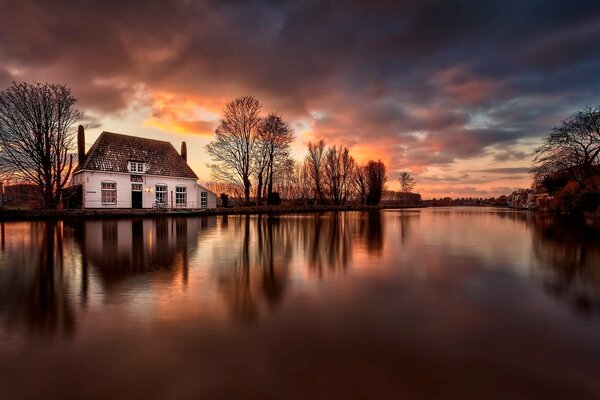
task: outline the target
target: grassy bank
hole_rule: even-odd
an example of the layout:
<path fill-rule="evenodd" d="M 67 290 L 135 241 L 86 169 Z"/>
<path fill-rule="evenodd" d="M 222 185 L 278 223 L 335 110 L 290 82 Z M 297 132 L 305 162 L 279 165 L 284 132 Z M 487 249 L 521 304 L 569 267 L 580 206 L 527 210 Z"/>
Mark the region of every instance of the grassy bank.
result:
<path fill-rule="evenodd" d="M 146 217 L 183 216 L 222 215 L 267 214 L 284 214 L 341 211 L 371 211 L 385 209 L 422 208 L 418 206 L 387 205 L 375 206 L 353 205 L 340 206 L 317 205 L 313 206 L 264 206 L 223 208 L 199 210 L 164 210 L 160 211 L 151 209 L 98 209 L 76 210 L 4 210 L 0 211 L 0 221 L 38 220 L 57 219 L 73 219 L 88 218 L 92 219 L 111 218 Z"/>

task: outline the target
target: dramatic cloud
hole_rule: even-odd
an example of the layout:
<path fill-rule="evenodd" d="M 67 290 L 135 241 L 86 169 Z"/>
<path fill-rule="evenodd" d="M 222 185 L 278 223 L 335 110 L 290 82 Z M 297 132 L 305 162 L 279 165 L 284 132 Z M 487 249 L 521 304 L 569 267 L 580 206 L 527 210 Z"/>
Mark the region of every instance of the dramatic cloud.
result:
<path fill-rule="evenodd" d="M 512 168 L 508 167 L 510 168 L 491 168 L 480 170 L 472 171 L 475 172 L 487 173 L 502 174 L 508 174 L 513 173 L 517 174 L 522 173 L 529 173 L 531 169 L 530 167 L 516 167 Z"/>
<path fill-rule="evenodd" d="M 199 1 L 177 0 L 147 3 L 130 0 L 117 2 L 0 0 L 0 83 L 4 88 L 12 80 L 63 82 L 69 84 L 80 101 L 80 107 L 99 121 L 127 119 L 134 110 L 145 110 L 143 126 L 174 134 L 187 134 L 207 138 L 213 130 L 224 100 L 251 93 L 263 102 L 265 111 L 279 111 L 294 123 L 300 143 L 322 137 L 333 143 L 347 144 L 360 158 L 377 157 L 388 161 L 392 179 L 402 170 L 439 175 L 442 168 L 457 174 L 469 160 L 479 160 L 479 168 L 518 168 L 526 163 L 536 139 L 562 119 L 582 107 L 600 103 L 600 51 L 597 44 L 600 33 L 600 3 L 592 0 L 500 1 L 470 0 L 442 1 L 315 1 L 311 0 L 265 1 Z"/>

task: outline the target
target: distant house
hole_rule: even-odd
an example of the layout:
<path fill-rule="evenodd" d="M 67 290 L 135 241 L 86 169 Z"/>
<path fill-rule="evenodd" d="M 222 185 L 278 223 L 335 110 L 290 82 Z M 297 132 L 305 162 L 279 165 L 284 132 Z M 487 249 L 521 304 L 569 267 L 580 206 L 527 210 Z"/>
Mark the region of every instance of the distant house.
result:
<path fill-rule="evenodd" d="M 2 199 L 0 206 L 8 208 L 33 209 L 41 207 L 42 203 L 38 186 L 34 184 L 14 184 L 3 186 L 3 192 L 1 195 Z"/>
<path fill-rule="evenodd" d="M 73 175 L 73 185 L 81 185 L 82 208 L 132 208 L 136 209 L 157 207 L 190 209 L 205 208 L 216 208 L 216 194 L 197 183 L 197 176 L 187 163 L 187 154 L 185 142 L 182 143 L 182 154 L 179 154 L 170 142 L 156 140 L 103 131 L 86 155 L 84 150 L 85 136 L 81 126 L 78 136 L 78 148 L 79 164 Z"/>

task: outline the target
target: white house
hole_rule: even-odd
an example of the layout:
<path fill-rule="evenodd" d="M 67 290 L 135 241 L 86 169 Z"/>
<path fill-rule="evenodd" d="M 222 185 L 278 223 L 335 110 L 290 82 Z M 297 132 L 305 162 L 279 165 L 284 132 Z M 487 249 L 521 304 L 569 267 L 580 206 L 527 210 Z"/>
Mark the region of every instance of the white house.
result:
<path fill-rule="evenodd" d="M 103 131 L 86 155 L 84 150 L 85 136 L 83 130 L 80 126 L 78 137 L 79 164 L 73 175 L 73 185 L 82 185 L 82 208 L 148 208 L 159 207 L 188 209 L 207 208 L 216 208 L 216 194 L 197 183 L 197 176 L 187 163 L 186 143 L 182 142 L 182 154 L 179 154 L 170 142 L 156 140 Z"/>

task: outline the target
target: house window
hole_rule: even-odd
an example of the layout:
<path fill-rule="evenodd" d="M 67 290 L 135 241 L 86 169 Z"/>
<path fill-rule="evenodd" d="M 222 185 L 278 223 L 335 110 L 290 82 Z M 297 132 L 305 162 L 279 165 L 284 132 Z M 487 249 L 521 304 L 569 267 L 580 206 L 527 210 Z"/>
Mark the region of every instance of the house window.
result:
<path fill-rule="evenodd" d="M 187 193 L 187 188 L 183 186 L 179 187 L 176 187 L 176 191 L 175 198 L 177 207 L 178 206 L 184 206 L 186 205 Z"/>
<path fill-rule="evenodd" d="M 167 185 L 161 184 L 157 184 L 155 188 L 156 197 L 155 197 L 157 205 L 158 204 L 167 204 Z"/>
<path fill-rule="evenodd" d="M 201 208 L 206 208 L 207 206 L 207 192 L 201 192 L 201 196 L 200 203 Z"/>
<path fill-rule="evenodd" d="M 144 173 L 145 171 L 145 163 L 141 162 L 131 161 L 129 163 L 129 171 L 131 172 Z"/>
<path fill-rule="evenodd" d="M 139 192 L 143 191 L 142 190 L 142 184 L 135 183 L 133 184 L 132 185 L 132 191 Z"/>
<path fill-rule="evenodd" d="M 103 205 L 116 204 L 116 182 L 101 182 L 101 200 Z"/>

